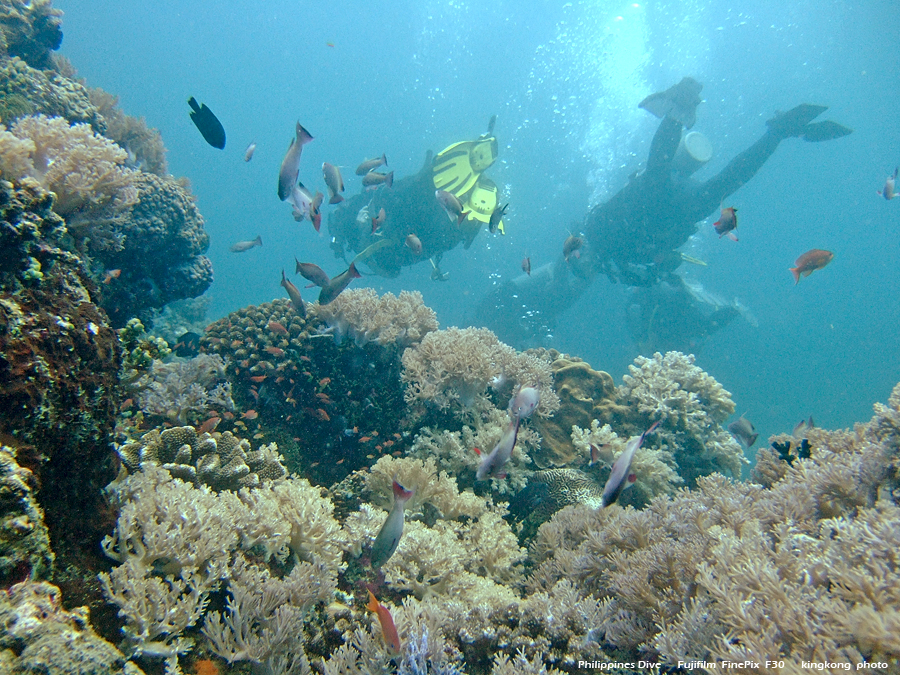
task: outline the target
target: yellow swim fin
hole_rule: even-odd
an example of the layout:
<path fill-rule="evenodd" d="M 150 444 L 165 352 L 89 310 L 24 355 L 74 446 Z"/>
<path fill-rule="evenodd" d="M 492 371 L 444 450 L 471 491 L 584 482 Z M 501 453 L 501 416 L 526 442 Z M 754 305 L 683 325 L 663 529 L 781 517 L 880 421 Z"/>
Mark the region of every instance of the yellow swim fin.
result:
<path fill-rule="evenodd" d="M 495 183 L 489 178 L 482 176 L 476 182 L 467 202 L 463 205 L 465 210 L 470 212 L 470 217 L 487 224 L 498 203 L 498 189 Z"/>
<path fill-rule="evenodd" d="M 436 190 L 444 190 L 458 197 L 469 191 L 474 185 L 478 177 L 471 166 L 470 151 L 475 143 L 474 141 L 463 141 L 451 145 L 436 156 L 432 168 L 434 185 Z"/>

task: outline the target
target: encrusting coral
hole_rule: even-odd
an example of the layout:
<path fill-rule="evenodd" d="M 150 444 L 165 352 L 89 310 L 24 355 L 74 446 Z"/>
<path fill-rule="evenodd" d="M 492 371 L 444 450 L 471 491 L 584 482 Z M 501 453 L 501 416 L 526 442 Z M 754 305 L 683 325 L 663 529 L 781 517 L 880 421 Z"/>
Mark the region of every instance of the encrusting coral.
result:
<path fill-rule="evenodd" d="M 37 484 L 34 474 L 17 463 L 15 450 L 4 445 L 0 449 L 0 582 L 7 582 L 19 575 L 34 579 L 44 577 L 51 568 L 55 557 L 50 547 L 49 533 L 43 520 L 43 513 L 35 499 Z"/>

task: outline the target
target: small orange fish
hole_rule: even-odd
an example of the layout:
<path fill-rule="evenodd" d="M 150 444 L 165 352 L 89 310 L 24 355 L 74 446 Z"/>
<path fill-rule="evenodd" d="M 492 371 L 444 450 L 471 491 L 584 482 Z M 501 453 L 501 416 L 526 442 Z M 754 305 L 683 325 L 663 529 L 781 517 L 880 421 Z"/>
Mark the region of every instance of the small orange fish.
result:
<path fill-rule="evenodd" d="M 526 274 L 530 276 L 531 272 L 531 264 L 530 257 L 527 256 L 523 258 L 521 265 L 522 269 Z"/>
<path fill-rule="evenodd" d="M 265 347 L 265 351 L 270 354 L 277 357 L 281 357 L 285 354 L 284 350 L 278 347 L 273 346 Z"/>
<path fill-rule="evenodd" d="M 257 419 L 259 415 L 257 411 L 251 409 L 245 412 L 242 412 L 241 415 L 242 419 L 253 420 Z"/>
<path fill-rule="evenodd" d="M 359 442 L 364 443 L 369 442 L 373 439 L 369 436 L 363 436 L 359 438 Z"/>
<path fill-rule="evenodd" d="M 321 388 L 323 388 L 332 382 L 331 378 L 328 377 L 324 377 L 319 381 L 318 386 Z"/>
<path fill-rule="evenodd" d="M 372 223 L 372 228 L 371 232 L 374 233 L 384 222 L 386 218 L 386 213 L 384 208 L 382 207 L 376 217 L 371 217 Z"/>
<path fill-rule="evenodd" d="M 223 413 L 223 417 L 227 420 L 231 420 L 234 419 L 234 414 L 230 412 L 227 411 Z"/>
<path fill-rule="evenodd" d="M 132 407 L 133 403 L 133 398 L 129 398 L 122 402 L 122 403 L 119 408 L 120 412 L 128 409 Z"/>
<path fill-rule="evenodd" d="M 832 261 L 834 256 L 832 252 L 826 250 L 812 249 L 799 257 L 795 262 L 796 267 L 790 269 L 795 279 L 795 285 L 799 282 L 801 275 L 804 277 L 808 276 L 813 272 L 826 266 Z"/>
<path fill-rule="evenodd" d="M 315 412 L 318 418 L 323 421 L 330 421 L 330 417 L 324 409 L 318 408 Z"/>
<path fill-rule="evenodd" d="M 281 323 L 274 321 L 268 322 L 268 329 L 273 332 L 285 335 L 289 335 L 289 333 L 285 327 Z"/>
<path fill-rule="evenodd" d="M 112 280 L 120 278 L 121 273 L 122 269 L 115 269 L 107 271 L 103 280 L 103 284 L 109 284 Z"/>
<path fill-rule="evenodd" d="M 237 339 L 232 341 L 231 345 L 230 345 L 232 349 L 236 349 L 241 347 L 243 345 L 243 341 L 241 340 L 237 340 Z"/>
<path fill-rule="evenodd" d="M 300 358 L 300 360 L 305 362 L 309 362 L 311 361 L 310 357 L 305 355 L 301 355 Z"/>
<path fill-rule="evenodd" d="M 243 368 L 249 368 L 250 363 L 249 359 L 246 359 L 241 361 L 240 360 L 239 365 Z"/>
<path fill-rule="evenodd" d="M 251 376 L 250 379 L 252 382 L 259 383 L 263 382 L 268 377 L 265 375 L 260 375 L 256 376 Z"/>
<path fill-rule="evenodd" d="M 196 433 L 199 435 L 205 433 L 211 433 L 217 426 L 221 422 L 221 418 L 214 416 L 206 420 L 201 426 L 196 429 Z"/>
<path fill-rule="evenodd" d="M 316 397 L 320 399 L 324 404 L 328 404 L 332 403 L 331 399 L 329 398 L 328 394 L 319 392 L 321 393 L 316 393 Z"/>

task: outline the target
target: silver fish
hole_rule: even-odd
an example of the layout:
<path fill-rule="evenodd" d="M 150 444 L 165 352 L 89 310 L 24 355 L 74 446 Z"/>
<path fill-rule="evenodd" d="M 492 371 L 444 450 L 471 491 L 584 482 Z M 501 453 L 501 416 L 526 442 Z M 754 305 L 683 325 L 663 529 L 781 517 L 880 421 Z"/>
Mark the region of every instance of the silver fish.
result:
<path fill-rule="evenodd" d="M 752 447 L 756 440 L 758 435 L 753 424 L 742 414 L 739 419 L 733 422 L 728 425 L 728 431 L 741 441 L 747 448 Z"/>
<path fill-rule="evenodd" d="M 380 158 L 368 159 L 362 162 L 356 169 L 356 175 L 363 176 L 369 172 L 383 165 L 387 165 L 386 155 L 384 153 Z"/>
<path fill-rule="evenodd" d="M 540 403 L 540 395 L 539 390 L 535 387 L 529 386 L 519 387 L 519 389 L 514 397 L 510 399 L 509 406 L 509 414 L 514 418 L 520 421 L 531 416 L 534 411 Z"/>
<path fill-rule="evenodd" d="M 489 455 L 483 458 L 476 472 L 476 480 L 481 481 L 493 477 L 501 479 L 506 477 L 504 467 L 510 458 L 516 443 L 519 424 L 519 420 L 513 417 L 498 442 Z"/>
<path fill-rule="evenodd" d="M 230 247 L 230 251 L 235 253 L 244 252 L 258 246 L 262 246 L 261 234 L 255 240 L 241 241 L 237 242 Z"/>
<path fill-rule="evenodd" d="M 294 186 L 291 191 L 290 200 L 293 207 L 292 211 L 295 221 L 299 222 L 309 217 L 312 204 L 312 196 L 301 182 Z"/>
<path fill-rule="evenodd" d="M 386 563 L 396 550 L 403 532 L 404 520 L 404 510 L 407 503 L 414 494 L 414 490 L 407 490 L 394 479 L 392 483 L 394 498 L 394 503 L 372 546 L 371 557 L 372 568 L 377 569 Z"/>
<path fill-rule="evenodd" d="M 370 171 L 363 176 L 362 183 L 363 187 L 371 187 L 383 184 L 387 187 L 391 187 L 393 180 L 393 172 L 386 174 L 373 171 Z"/>
<path fill-rule="evenodd" d="M 257 147 L 255 142 L 251 142 L 246 149 L 245 154 L 244 161 L 247 162 L 251 161 L 256 148 Z"/>
<path fill-rule="evenodd" d="M 416 235 L 411 233 L 406 237 L 405 242 L 406 246 L 412 251 L 414 255 L 421 255 L 423 248 L 421 241 Z"/>
<path fill-rule="evenodd" d="M 297 183 L 301 156 L 303 146 L 314 139 L 309 133 L 298 121 L 296 125 L 296 138 L 292 140 L 282 162 L 279 175 L 278 188 L 278 195 L 281 201 L 285 201 L 291 194 L 293 186 Z"/>
<path fill-rule="evenodd" d="M 344 191 L 344 186 L 341 174 L 338 167 L 327 162 L 322 164 L 323 176 L 330 193 L 330 197 L 329 204 L 336 204 L 342 202 L 343 198 L 339 193 Z"/>
<path fill-rule="evenodd" d="M 629 477 L 631 465 L 636 451 L 640 447 L 647 436 L 656 430 L 661 421 L 657 421 L 646 431 L 642 434 L 629 440 L 624 450 L 614 462 L 611 472 L 603 491 L 602 498 L 603 508 L 615 502 L 625 487 Z"/>

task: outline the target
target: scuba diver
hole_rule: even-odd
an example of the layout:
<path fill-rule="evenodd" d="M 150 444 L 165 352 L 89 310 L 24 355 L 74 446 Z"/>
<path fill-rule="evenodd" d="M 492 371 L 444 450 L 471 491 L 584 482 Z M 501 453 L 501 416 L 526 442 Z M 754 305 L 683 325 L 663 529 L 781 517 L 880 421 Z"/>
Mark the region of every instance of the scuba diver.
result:
<path fill-rule="evenodd" d="M 504 224 L 496 212 L 502 213 L 498 188 L 484 173 L 498 158 L 498 144 L 493 132 L 496 116 L 490 120 L 487 132 L 474 140 L 454 143 L 435 156 L 429 151 L 422 169 L 417 174 L 395 181 L 392 187 L 348 198 L 329 215 L 328 227 L 332 238 L 331 247 L 337 257 L 345 258 L 347 250 L 358 252 L 355 261 L 364 263 L 376 274 L 389 278 L 396 277 L 404 267 L 430 260 L 433 280 L 444 281 L 449 276 L 439 268 L 442 254 L 462 243 L 467 250 L 484 224 L 504 232 Z M 454 217 L 442 205 L 442 199 L 456 199 L 461 216 Z M 452 197 L 438 196 L 439 192 L 449 193 Z M 383 208 L 384 218 L 379 217 Z"/>
<path fill-rule="evenodd" d="M 468 323 L 490 327 L 503 341 L 519 347 L 537 345 L 554 326 L 556 317 L 574 304 L 598 273 L 632 287 L 625 314 L 634 342 L 643 350 L 687 349 L 746 310 L 736 303 L 727 303 L 703 291 L 699 285 L 686 283 L 676 270 L 686 259 L 698 263 L 676 250 L 696 232 L 699 222 L 718 210 L 724 200 L 752 178 L 784 139 L 795 137 L 814 142 L 839 138 L 853 131 L 832 121 L 812 121 L 828 108 L 804 103 L 767 121 L 767 133 L 714 176 L 702 183 L 691 175 L 713 155 L 710 143 L 698 132 L 683 133 L 694 125 L 702 85 L 688 76 L 668 90 L 647 96 L 639 105 L 662 120 L 654 136 L 644 171 L 633 175 L 627 185 L 606 202 L 592 208 L 583 222 L 579 256 L 566 256 L 497 287 L 482 302 Z"/>

